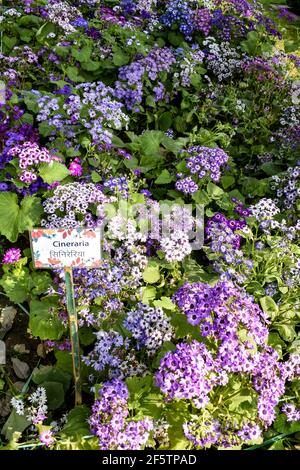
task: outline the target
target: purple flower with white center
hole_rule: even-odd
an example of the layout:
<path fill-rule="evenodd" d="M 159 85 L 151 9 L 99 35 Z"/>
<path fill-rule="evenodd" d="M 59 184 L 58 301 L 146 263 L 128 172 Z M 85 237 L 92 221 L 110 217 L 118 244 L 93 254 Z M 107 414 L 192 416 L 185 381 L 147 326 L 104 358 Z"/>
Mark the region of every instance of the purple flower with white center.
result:
<path fill-rule="evenodd" d="M 178 344 L 175 351 L 166 353 L 160 363 L 160 366 L 155 375 L 156 384 L 166 396 L 168 400 L 175 398 L 188 399 L 192 399 L 196 407 L 200 409 L 206 406 L 208 402 L 208 395 L 213 386 L 210 380 L 210 376 L 213 369 L 214 363 L 212 355 L 207 349 L 205 345 L 193 340 L 191 344 L 184 343 Z"/>
<path fill-rule="evenodd" d="M 222 149 L 197 146 L 193 146 L 185 150 L 181 151 L 182 156 L 187 158 L 186 164 L 187 168 L 192 175 L 196 175 L 200 180 L 208 176 L 214 181 L 219 181 L 221 174 L 221 167 L 225 165 L 229 158 L 228 156 Z"/>
<path fill-rule="evenodd" d="M 81 358 L 86 365 L 90 366 L 98 372 L 104 371 L 107 368 L 118 369 L 121 364 L 121 355 L 124 349 L 128 349 L 128 340 L 123 338 L 120 334 L 112 330 L 108 332 L 103 331 L 99 331 L 95 333 L 97 340 L 92 351 L 88 355 Z"/>
<path fill-rule="evenodd" d="M 285 403 L 281 409 L 282 412 L 286 415 L 287 419 L 288 422 L 292 422 L 299 421 L 300 419 L 300 409 L 296 409 L 295 405 L 291 403 Z"/>
<path fill-rule="evenodd" d="M 187 195 L 189 194 L 193 194 L 198 191 L 199 187 L 198 187 L 197 183 L 194 182 L 191 176 L 187 176 L 189 177 L 186 177 L 177 181 L 175 185 L 176 189 L 181 192 L 182 192 Z"/>
<path fill-rule="evenodd" d="M 47 228 L 54 228 L 58 227 L 73 228 L 83 226 L 94 227 L 101 224 L 105 214 L 99 214 L 96 218 L 93 214 L 97 207 L 102 207 L 105 203 L 111 201 L 108 197 L 104 195 L 97 185 L 91 183 L 75 182 L 59 186 L 55 188 L 52 196 L 46 199 L 43 203 L 46 218 L 41 220 L 41 225 Z"/>
<path fill-rule="evenodd" d="M 126 384 L 117 378 L 103 384 L 98 393 L 99 395 L 92 408 L 92 414 L 89 420 L 91 431 L 99 440 L 99 446 L 100 450 L 139 450 L 143 448 L 149 439 L 150 432 L 153 428 L 153 424 L 151 420 L 147 418 L 137 421 L 128 421 L 129 414 L 127 402 L 128 400 L 128 390 Z"/>
<path fill-rule="evenodd" d="M 169 320 L 161 308 L 155 308 L 139 303 L 135 309 L 128 312 L 123 324 L 126 329 L 130 331 L 132 335 L 137 341 L 138 349 L 145 347 L 148 354 L 152 355 L 167 341 L 171 341 L 174 332 Z"/>
<path fill-rule="evenodd" d="M 9 248 L 5 253 L 2 260 L 3 264 L 11 264 L 15 263 L 20 260 L 21 256 L 21 250 L 18 248 Z"/>

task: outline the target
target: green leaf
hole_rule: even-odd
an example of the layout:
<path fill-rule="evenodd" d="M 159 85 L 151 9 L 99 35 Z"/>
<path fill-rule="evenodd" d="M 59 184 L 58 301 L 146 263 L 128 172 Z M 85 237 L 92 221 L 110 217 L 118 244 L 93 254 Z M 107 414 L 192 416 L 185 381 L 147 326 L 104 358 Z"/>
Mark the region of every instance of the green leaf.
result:
<path fill-rule="evenodd" d="M 56 363 L 56 367 L 60 370 L 68 373 L 71 374 L 73 373 L 72 354 L 68 351 L 64 351 L 56 350 L 55 353 L 55 357 L 57 361 Z"/>
<path fill-rule="evenodd" d="M 245 388 L 241 389 L 239 394 L 230 399 L 229 410 L 231 411 L 235 411 L 239 409 L 241 404 L 245 402 L 253 403 L 252 402 L 254 398 L 254 397 L 249 389 Z"/>
<path fill-rule="evenodd" d="M 66 75 L 67 73 L 68 78 L 74 82 L 84 82 L 85 80 L 86 79 L 79 75 L 79 71 L 77 67 L 75 66 L 68 66 L 66 70 Z"/>
<path fill-rule="evenodd" d="M 28 269 L 23 267 L 15 266 L 14 268 L 8 269 L 1 279 L 0 284 L 4 290 L 6 294 L 12 302 L 17 303 L 21 303 L 28 299 L 29 291 L 29 282 L 30 278 Z"/>
<path fill-rule="evenodd" d="M 176 307 L 175 305 L 169 297 L 163 297 L 159 300 L 155 300 L 153 303 L 155 307 L 158 307 L 172 311 L 174 311 Z"/>
<path fill-rule="evenodd" d="M 18 235 L 26 230 L 33 228 L 38 222 L 43 210 L 39 199 L 32 196 L 26 196 L 22 201 L 20 207 L 18 204 L 18 199 L 16 194 L 6 192 L 8 193 L 0 193 L 0 233 L 12 242 L 17 241 Z"/>
<path fill-rule="evenodd" d="M 224 192 L 222 189 L 213 183 L 211 182 L 210 181 L 207 185 L 207 191 L 208 195 L 214 199 L 217 199 L 221 197 Z"/>
<path fill-rule="evenodd" d="M 27 420 L 25 416 L 22 416 L 17 414 L 15 409 L 14 408 L 4 425 L 1 431 L 1 434 L 5 435 L 5 440 L 10 440 L 12 437 L 14 432 L 18 432 L 22 433 L 31 423 L 31 421 Z"/>
<path fill-rule="evenodd" d="M 130 57 L 122 52 L 121 49 L 113 54 L 113 62 L 115 66 L 120 67 L 129 63 Z"/>
<path fill-rule="evenodd" d="M 164 133 L 160 131 L 146 131 L 139 137 L 140 145 L 140 146 L 144 155 L 154 157 L 155 159 L 155 156 L 160 156 L 159 149 L 160 151 L 160 145 L 163 139 L 164 135 Z"/>
<path fill-rule="evenodd" d="M 48 298 L 41 301 L 33 300 L 30 304 L 30 312 L 29 327 L 33 335 L 39 337 L 43 340 L 49 339 L 50 340 L 56 340 L 60 339 L 62 335 L 65 330 L 64 326 L 60 319 L 59 319 L 55 310 L 57 306 L 56 300 L 50 299 L 52 298 Z"/>
<path fill-rule="evenodd" d="M 224 189 L 226 189 L 235 184 L 235 178 L 233 176 L 229 175 L 226 175 L 221 177 L 221 183 Z"/>
<path fill-rule="evenodd" d="M 158 121 L 158 127 L 163 131 L 167 131 L 172 126 L 173 118 L 172 114 L 168 111 L 166 111 L 159 116 Z"/>
<path fill-rule="evenodd" d="M 174 46 L 178 46 L 184 42 L 184 37 L 182 33 L 170 31 L 168 34 L 168 39 L 170 43 Z"/>
<path fill-rule="evenodd" d="M 91 173 L 91 177 L 93 182 L 96 183 L 100 182 L 102 178 L 101 177 L 96 171 L 92 171 Z"/>
<path fill-rule="evenodd" d="M 48 35 L 51 33 L 55 33 L 56 31 L 56 27 L 53 23 L 49 22 L 44 23 L 39 29 L 36 34 L 36 39 L 37 37 L 38 42 L 42 43 L 46 40 Z"/>
<path fill-rule="evenodd" d="M 65 397 L 64 389 L 62 384 L 58 382 L 43 382 L 42 385 L 45 388 L 47 397 L 47 403 L 50 410 L 55 410 L 59 408 L 63 405 L 64 401 L 64 395 Z"/>
<path fill-rule="evenodd" d="M 71 52 L 73 56 L 77 61 L 82 62 L 87 62 L 91 59 L 90 58 L 92 52 L 92 48 L 89 46 L 85 46 L 81 49 L 78 49 L 72 48 Z"/>
<path fill-rule="evenodd" d="M 280 325 L 276 327 L 280 335 L 284 340 L 288 342 L 292 342 L 295 339 L 296 335 L 295 329 L 293 326 L 289 325 Z"/>
<path fill-rule="evenodd" d="M 37 101 L 37 96 L 32 93 L 28 92 L 23 93 L 25 94 L 24 101 L 26 105 L 28 110 L 31 111 L 36 114 L 39 112 L 39 107 Z"/>
<path fill-rule="evenodd" d="M 45 293 L 52 284 L 52 279 L 49 273 L 41 271 L 42 272 L 33 272 L 31 275 L 29 287 L 32 289 L 32 293 L 35 295 L 39 295 Z"/>
<path fill-rule="evenodd" d="M 54 131 L 54 127 L 49 125 L 47 121 L 43 121 L 45 122 L 41 122 L 38 127 L 39 128 L 39 132 L 42 136 L 46 137 L 50 136 L 53 132 Z"/>
<path fill-rule="evenodd" d="M 142 302 L 147 305 L 156 298 L 156 292 L 157 292 L 155 287 L 148 286 L 142 288 Z"/>
<path fill-rule="evenodd" d="M 62 370 L 56 366 L 41 366 L 38 368 L 34 368 L 32 375 L 32 379 L 34 383 L 42 386 L 46 382 L 56 382 L 60 383 L 63 387 L 65 393 L 67 391 L 70 385 L 71 379 L 71 374 L 67 372 Z"/>
<path fill-rule="evenodd" d="M 71 437 L 75 437 L 89 435 L 90 431 L 89 426 L 87 422 L 90 412 L 89 408 L 85 405 L 81 405 L 83 406 L 78 406 L 73 409 L 68 413 L 68 417 L 67 422 L 62 429 L 61 434 L 66 435 Z"/>
<path fill-rule="evenodd" d="M 160 279 L 160 275 L 159 268 L 156 266 L 149 266 L 144 270 L 143 275 L 143 279 L 146 283 L 151 284 L 153 284 L 159 281 Z"/>
<path fill-rule="evenodd" d="M 161 185 L 167 184 L 174 180 L 174 178 L 169 172 L 167 169 L 164 169 L 161 173 L 157 178 L 155 181 L 156 184 L 163 184 Z"/>
<path fill-rule="evenodd" d="M 83 344 L 81 345 L 86 346 L 90 345 L 95 342 L 96 338 L 95 335 L 91 329 L 87 327 L 82 327 L 81 329 L 80 327 L 78 334 L 79 332 L 80 344 Z"/>
<path fill-rule="evenodd" d="M 199 190 L 193 194 L 192 198 L 195 202 L 199 204 L 203 204 L 205 206 L 211 202 L 211 199 L 206 192 L 207 191 L 201 190 Z"/>
<path fill-rule="evenodd" d="M 261 298 L 260 299 L 260 303 L 263 310 L 271 319 L 274 319 L 278 313 L 279 310 L 277 305 L 275 301 L 270 296 L 266 296 Z"/>
<path fill-rule="evenodd" d="M 53 184 L 54 182 L 61 181 L 65 178 L 70 174 L 68 169 L 67 169 L 65 165 L 56 161 L 53 161 L 49 164 L 44 164 L 40 165 L 39 172 L 40 177 L 48 184 Z"/>

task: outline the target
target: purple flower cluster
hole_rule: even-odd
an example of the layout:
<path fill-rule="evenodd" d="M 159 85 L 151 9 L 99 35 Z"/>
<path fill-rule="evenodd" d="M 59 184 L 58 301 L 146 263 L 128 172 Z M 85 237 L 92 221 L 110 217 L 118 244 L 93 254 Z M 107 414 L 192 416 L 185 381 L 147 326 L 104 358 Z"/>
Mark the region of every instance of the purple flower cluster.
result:
<path fill-rule="evenodd" d="M 18 165 L 21 171 L 21 173 L 19 177 L 20 181 L 25 183 L 30 184 L 37 181 L 38 177 L 37 172 L 40 164 L 49 164 L 55 160 L 60 160 L 59 158 L 50 154 L 46 148 L 40 148 L 37 143 L 31 142 L 26 142 L 22 144 L 15 146 L 8 151 L 7 155 L 11 157 L 18 157 Z"/>
<path fill-rule="evenodd" d="M 77 130 L 79 125 L 86 129 L 89 135 L 92 139 L 93 144 L 99 146 L 104 143 L 110 144 L 112 139 L 112 129 L 120 129 L 128 124 L 128 118 L 122 110 L 123 105 L 114 98 L 114 90 L 100 82 L 78 84 L 76 87 L 76 94 L 70 94 L 63 100 L 53 95 L 48 95 L 38 98 L 39 113 L 37 117 L 38 121 L 42 122 L 47 121 L 49 125 L 53 130 L 53 135 L 57 135 L 58 132 L 63 134 L 67 140 L 77 145 Z"/>
<path fill-rule="evenodd" d="M 119 176 L 117 177 L 111 177 L 109 178 L 105 181 L 103 186 L 108 189 L 112 192 L 117 195 L 121 195 L 121 196 L 126 198 L 128 196 L 129 184 L 128 179 L 124 176 Z"/>
<path fill-rule="evenodd" d="M 115 88 L 114 93 L 117 98 L 123 100 L 129 110 L 140 111 L 140 105 L 143 101 L 144 87 L 148 87 L 147 83 L 155 82 L 155 87 L 150 89 L 155 93 L 153 97 L 155 101 L 161 100 L 166 98 L 164 87 L 158 80 L 161 73 L 170 71 L 171 67 L 176 61 L 174 54 L 169 48 L 159 48 L 155 47 L 146 57 L 142 57 L 128 65 L 120 68 L 118 80 L 115 84 Z"/>
<path fill-rule="evenodd" d="M 267 321 L 263 312 L 243 290 L 228 282 L 220 282 L 212 287 L 204 283 L 186 284 L 178 290 L 174 296 L 174 300 L 182 311 L 187 315 L 188 322 L 194 325 L 199 325 L 201 334 L 217 341 L 217 347 L 213 347 L 215 357 L 210 365 L 213 372 L 223 374 L 224 384 L 231 373 L 250 374 L 252 386 L 258 395 L 257 410 L 258 417 L 265 426 L 271 425 L 275 418 L 275 408 L 285 389 L 285 383 L 300 375 L 299 356 L 292 356 L 286 363 L 280 364 L 277 352 L 267 345 L 268 335 Z M 180 364 L 180 360 L 176 358 L 182 349 L 177 347 L 176 353 L 169 353 L 161 363 L 158 375 L 160 388 L 171 398 L 176 396 L 176 391 L 183 381 L 180 374 L 170 367 L 174 355 L 174 363 Z M 186 380 L 190 380 L 188 369 L 183 375 Z M 209 381 L 211 391 L 215 383 Z M 188 362 L 192 362 L 192 356 Z"/>
<path fill-rule="evenodd" d="M 206 415 L 195 418 L 188 422 L 184 423 L 183 427 L 184 433 L 187 439 L 192 442 L 193 446 L 201 448 L 205 447 L 216 446 L 219 448 L 229 448 L 249 443 L 258 439 L 261 435 L 262 431 L 258 425 L 252 422 L 244 420 L 242 423 L 232 422 L 229 419 L 225 420 L 216 419 L 208 415 Z"/>
<path fill-rule="evenodd" d="M 190 2 L 185 0 L 173 0 L 168 2 L 166 10 L 164 14 L 160 18 L 160 22 L 169 28 L 172 28 L 173 25 L 178 24 L 179 25 L 179 29 L 185 36 L 190 37 L 194 30 L 193 17 L 193 11 L 190 7 Z"/>
<path fill-rule="evenodd" d="M 204 34 L 204 36 L 208 36 L 211 30 L 213 17 L 211 11 L 207 8 L 199 8 L 195 13 L 194 17 L 194 21 L 196 28 Z"/>
<path fill-rule="evenodd" d="M 139 421 L 127 421 L 129 415 L 128 406 L 128 389 L 124 382 L 114 378 L 112 381 L 104 383 L 99 391 L 99 395 L 92 408 L 92 414 L 89 420 L 91 431 L 99 440 L 99 444 L 100 450 L 140 450 L 145 446 L 149 438 L 150 432 L 153 428 L 153 424 L 151 420 L 147 418 Z"/>
<path fill-rule="evenodd" d="M 193 340 L 191 344 L 185 343 L 178 344 L 175 351 L 167 352 L 160 362 L 160 366 L 155 375 L 156 384 L 167 397 L 169 400 L 174 399 L 191 399 L 196 407 L 200 409 L 205 407 L 209 401 L 208 393 L 213 389 L 213 383 L 219 383 L 218 377 L 214 377 L 214 361 L 212 356 L 204 344 Z"/>
<path fill-rule="evenodd" d="M 192 194 L 199 189 L 199 180 L 204 180 L 204 178 L 209 178 L 216 182 L 220 179 L 221 173 L 221 167 L 227 163 L 229 157 L 222 149 L 197 146 L 193 146 L 181 151 L 181 156 L 186 157 L 186 167 L 190 174 L 197 178 L 197 184 L 191 176 L 183 178 L 180 173 L 180 179 L 176 183 L 176 189 L 185 193 L 186 194 Z"/>
<path fill-rule="evenodd" d="M 228 364 L 230 368 L 234 367 L 235 371 L 251 370 L 251 365 L 247 363 L 246 358 L 244 364 L 237 360 L 236 355 L 238 351 L 230 357 L 227 356 L 227 350 L 239 345 L 240 341 L 238 331 L 243 328 L 247 328 L 249 341 L 251 337 L 255 343 L 263 346 L 268 336 L 268 330 L 265 324 L 266 320 L 264 314 L 250 296 L 246 295 L 241 289 L 228 282 L 219 282 L 214 286 L 202 283 L 186 284 L 179 289 L 175 294 L 173 299 L 181 310 L 187 315 L 188 322 L 194 325 L 200 325 L 201 334 L 208 337 L 212 337 L 221 342 L 219 349 L 219 356 L 223 367 L 226 369 Z"/>
<path fill-rule="evenodd" d="M 272 176 L 272 180 L 273 184 L 272 189 L 276 190 L 276 194 L 277 200 L 275 200 L 275 203 L 281 203 L 285 209 L 292 209 L 295 205 L 299 199 L 300 195 L 300 165 L 288 168 L 286 174 Z"/>
<path fill-rule="evenodd" d="M 118 333 L 112 330 L 108 332 L 101 330 L 95 333 L 97 340 L 95 344 L 94 349 L 85 357 L 84 355 L 82 358 L 83 362 L 94 369 L 98 372 L 104 371 L 108 367 L 114 369 L 120 368 L 121 360 L 119 356 L 121 352 L 123 347 L 128 347 L 128 342 Z"/>
<path fill-rule="evenodd" d="M 181 179 L 176 182 L 175 186 L 178 191 L 182 192 L 187 195 L 189 194 L 193 194 L 198 191 L 199 187 L 198 187 L 197 183 L 195 183 L 191 176 L 187 176 L 187 177 Z"/>
<path fill-rule="evenodd" d="M 166 341 L 171 341 L 173 334 L 173 329 L 167 316 L 166 316 L 161 308 L 155 308 L 139 303 L 135 309 L 128 312 L 125 320 L 123 324 L 126 329 L 130 331 L 132 335 L 137 341 L 137 347 L 139 349 L 144 347 L 149 355 L 153 355 Z"/>
<path fill-rule="evenodd" d="M 212 256 L 214 260 L 213 265 L 214 269 L 222 275 L 222 278 L 229 279 L 234 279 L 240 283 L 242 283 L 253 266 L 253 262 L 249 259 L 245 259 L 243 251 L 240 250 L 241 236 L 235 233 L 238 230 L 243 230 L 247 229 L 246 222 L 242 219 L 237 220 L 233 219 L 227 219 L 222 213 L 216 213 L 213 217 L 208 220 L 205 229 L 207 240 L 209 243 L 208 253 Z M 243 215 L 249 215 L 249 210 L 245 209 L 240 206 L 237 206 L 239 212 L 243 212 Z M 214 258 L 217 253 L 218 259 Z"/>
<path fill-rule="evenodd" d="M 286 415 L 288 423 L 289 422 L 300 421 L 300 409 L 296 409 L 295 405 L 291 403 L 286 403 L 288 404 L 284 404 L 282 408 L 282 412 Z"/>
<path fill-rule="evenodd" d="M 74 269 L 75 298 L 78 306 L 79 326 L 88 326 L 101 327 L 102 323 L 108 316 L 121 312 L 124 307 L 124 301 L 130 293 L 133 297 L 141 283 L 143 269 L 140 265 L 140 261 L 139 257 L 123 248 L 118 248 L 112 247 L 112 253 L 107 250 L 108 259 L 103 260 L 100 269 Z M 55 280 L 58 294 L 61 295 L 61 304 L 66 305 L 65 290 L 65 284 L 62 276 L 58 276 Z"/>

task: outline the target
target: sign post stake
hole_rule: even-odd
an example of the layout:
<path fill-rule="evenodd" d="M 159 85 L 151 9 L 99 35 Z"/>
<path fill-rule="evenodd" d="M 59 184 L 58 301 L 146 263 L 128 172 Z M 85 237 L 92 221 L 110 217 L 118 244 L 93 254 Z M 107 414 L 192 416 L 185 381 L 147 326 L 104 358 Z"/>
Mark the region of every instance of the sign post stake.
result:
<path fill-rule="evenodd" d="M 70 335 L 72 351 L 73 373 L 74 377 L 75 389 L 75 405 L 82 405 L 81 385 L 80 374 L 80 348 L 78 332 L 78 328 L 77 313 L 75 304 L 74 291 L 73 276 L 71 267 L 65 267 L 64 271 L 65 273 L 66 296 L 67 304 L 67 309 L 69 318 L 70 330 Z"/>
<path fill-rule="evenodd" d="M 36 269 L 64 269 L 65 278 L 67 310 L 68 314 L 70 329 L 70 336 L 72 352 L 72 360 L 75 389 L 75 405 L 81 405 L 82 401 L 81 388 L 80 363 L 80 346 L 78 330 L 78 323 L 74 292 L 73 272 L 72 267 L 98 269 L 101 265 L 101 233 L 99 229 L 95 228 L 75 227 L 77 228 L 59 228 L 53 229 L 35 228 L 30 231 L 30 238 L 31 248 L 34 265 Z"/>

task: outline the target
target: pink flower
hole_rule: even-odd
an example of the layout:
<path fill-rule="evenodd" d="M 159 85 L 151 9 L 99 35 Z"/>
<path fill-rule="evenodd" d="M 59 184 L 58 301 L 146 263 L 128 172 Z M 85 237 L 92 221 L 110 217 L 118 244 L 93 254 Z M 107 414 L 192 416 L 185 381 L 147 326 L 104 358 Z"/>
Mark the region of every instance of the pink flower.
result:
<path fill-rule="evenodd" d="M 52 430 L 42 431 L 39 437 L 41 443 L 48 447 L 49 446 L 55 442 L 53 435 Z"/>
<path fill-rule="evenodd" d="M 81 166 L 80 164 L 76 162 L 72 162 L 69 167 L 70 174 L 73 176 L 81 176 L 83 171 Z"/>
<path fill-rule="evenodd" d="M 7 250 L 5 254 L 4 253 L 3 262 L 5 264 L 11 264 L 17 262 L 21 257 L 21 250 L 18 248 L 12 248 L 8 250 Z"/>

